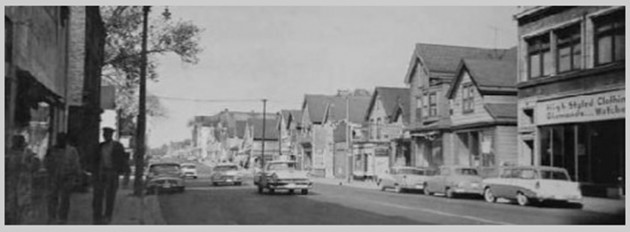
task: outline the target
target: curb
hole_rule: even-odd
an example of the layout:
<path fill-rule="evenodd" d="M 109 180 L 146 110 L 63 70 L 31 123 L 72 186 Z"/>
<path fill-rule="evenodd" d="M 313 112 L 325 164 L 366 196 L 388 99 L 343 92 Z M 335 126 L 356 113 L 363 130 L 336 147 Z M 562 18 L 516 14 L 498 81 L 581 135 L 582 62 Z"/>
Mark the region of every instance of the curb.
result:
<path fill-rule="evenodd" d="M 144 198 L 142 216 L 144 226 L 145 225 L 166 225 L 166 222 L 162 215 L 159 201 L 157 196 L 155 195 L 151 195 L 149 196 L 145 196 Z"/>

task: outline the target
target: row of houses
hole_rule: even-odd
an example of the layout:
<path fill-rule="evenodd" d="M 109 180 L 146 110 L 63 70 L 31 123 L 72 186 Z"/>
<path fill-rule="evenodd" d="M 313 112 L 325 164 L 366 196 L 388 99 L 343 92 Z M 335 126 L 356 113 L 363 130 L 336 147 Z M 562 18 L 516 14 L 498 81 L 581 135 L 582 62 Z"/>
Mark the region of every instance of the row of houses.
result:
<path fill-rule="evenodd" d="M 45 221 L 46 211 L 47 173 L 42 171 L 42 161 L 48 148 L 53 145 L 58 133 L 64 132 L 74 139 L 81 156 L 82 163 L 86 164 L 86 154 L 95 154 L 98 148 L 100 123 L 100 115 L 105 107 L 101 103 L 101 68 L 104 61 L 104 49 L 106 32 L 97 6 L 8 6 L 4 8 L 5 16 L 5 108 L 4 112 L 5 146 L 5 217 L 7 224 L 26 224 Z"/>
<path fill-rule="evenodd" d="M 460 165 L 484 168 L 506 165 L 542 165 L 566 168 L 573 179 L 581 183 L 583 191 L 588 195 L 615 196 L 624 185 L 625 167 L 624 143 L 625 139 L 625 8 L 621 6 L 545 6 L 541 7 L 523 7 L 514 17 L 518 27 L 518 45 L 511 48 L 499 49 L 418 43 L 414 47 L 405 76 L 400 78 L 405 87 L 377 87 L 372 91 L 341 91 L 333 95 L 306 94 L 300 109 L 282 110 L 266 128 L 275 127 L 274 134 L 264 138 L 276 142 L 265 148 L 265 159 L 286 158 L 295 160 L 314 175 L 329 178 L 372 179 L 384 174 L 390 166 L 412 166 L 435 167 L 443 165 Z"/>

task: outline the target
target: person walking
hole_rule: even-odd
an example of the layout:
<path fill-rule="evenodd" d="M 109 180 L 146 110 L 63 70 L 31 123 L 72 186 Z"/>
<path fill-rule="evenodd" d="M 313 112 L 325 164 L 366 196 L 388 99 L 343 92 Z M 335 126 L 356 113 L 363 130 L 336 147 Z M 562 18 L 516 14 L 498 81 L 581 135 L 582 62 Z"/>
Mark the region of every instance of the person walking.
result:
<path fill-rule="evenodd" d="M 114 129 L 106 126 L 103 130 L 103 134 L 104 142 L 100 143 L 98 154 L 94 158 L 92 166 L 94 180 L 93 203 L 93 219 L 95 224 L 108 224 L 111 222 L 119 179 L 119 175 L 123 174 L 126 169 L 125 167 L 124 154 L 124 148 L 122 144 L 113 140 Z M 103 203 L 105 203 L 105 212 L 103 212 Z"/>
<path fill-rule="evenodd" d="M 48 220 L 50 224 L 66 224 L 67 222 L 70 204 L 70 198 L 74 185 L 82 172 L 82 170 L 77 149 L 69 144 L 65 133 L 59 133 L 57 136 L 56 145 L 49 150 L 45 157 L 44 162 L 47 171 L 50 178 L 50 189 L 48 201 Z"/>

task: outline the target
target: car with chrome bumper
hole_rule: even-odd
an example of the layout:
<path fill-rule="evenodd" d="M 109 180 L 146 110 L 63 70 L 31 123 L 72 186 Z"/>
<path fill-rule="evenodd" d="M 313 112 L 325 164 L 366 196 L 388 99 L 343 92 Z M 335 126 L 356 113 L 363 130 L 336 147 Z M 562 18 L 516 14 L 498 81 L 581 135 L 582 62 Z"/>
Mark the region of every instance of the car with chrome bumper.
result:
<path fill-rule="evenodd" d="M 195 179 L 199 178 L 198 177 L 196 166 L 195 164 L 191 163 L 182 163 L 181 165 L 182 171 L 185 177 L 191 177 Z"/>
<path fill-rule="evenodd" d="M 515 166 L 511 167 L 504 167 L 498 177 L 488 178 L 483 181 L 484 189 L 484 199 L 488 202 L 496 202 L 497 198 L 502 198 L 510 200 L 515 200 L 519 205 L 524 206 L 531 204 L 546 202 L 570 202 L 575 203 L 581 207 L 582 194 L 578 183 L 571 180 L 566 169 L 557 167 L 539 166 Z"/>
<path fill-rule="evenodd" d="M 424 188 L 424 193 L 427 195 L 431 195 L 435 193 L 441 193 L 450 198 L 460 195 L 472 195 L 481 196 L 482 192 L 483 192 L 482 183 L 483 178 L 479 175 L 477 169 L 473 167 L 461 166 L 441 166 L 435 175 L 428 179 Z"/>
<path fill-rule="evenodd" d="M 306 195 L 312 187 L 312 181 L 307 176 L 307 172 L 297 170 L 297 163 L 293 161 L 271 161 L 266 165 L 264 169 L 254 175 L 254 185 L 256 185 L 258 189 L 258 193 L 263 193 L 266 188 L 270 193 L 274 193 L 277 190 L 287 190 L 291 195 L 296 191 L 300 191 L 300 193 Z"/>
<path fill-rule="evenodd" d="M 423 190 L 425 185 L 427 181 L 433 174 L 435 170 L 425 167 L 392 167 L 383 175 L 376 181 L 382 191 L 389 189 L 394 189 L 394 191 L 399 193 L 408 190 Z"/>
<path fill-rule="evenodd" d="M 147 192 L 147 194 L 151 194 L 159 192 L 183 192 L 185 189 L 185 185 L 184 176 L 181 170 L 181 166 L 177 163 L 157 163 L 153 164 L 149 164 L 148 171 L 146 178 L 146 184 L 145 188 Z"/>
<path fill-rule="evenodd" d="M 215 186 L 222 185 L 241 185 L 243 177 L 242 176 L 237 165 L 235 164 L 227 164 L 219 164 L 213 167 L 211 176 L 210 177 L 211 184 Z"/>

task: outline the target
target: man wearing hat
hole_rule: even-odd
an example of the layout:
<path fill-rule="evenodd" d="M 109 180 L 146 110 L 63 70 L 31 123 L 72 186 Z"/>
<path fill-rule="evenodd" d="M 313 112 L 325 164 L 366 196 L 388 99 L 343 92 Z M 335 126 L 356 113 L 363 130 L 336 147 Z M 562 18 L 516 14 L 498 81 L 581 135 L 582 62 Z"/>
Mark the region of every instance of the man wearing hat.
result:
<path fill-rule="evenodd" d="M 106 126 L 103 130 L 103 134 L 104 142 L 100 143 L 99 147 L 99 151 L 93 162 L 94 191 L 93 192 L 93 219 L 95 224 L 109 224 L 111 221 L 119 179 L 119 175 L 123 173 L 126 169 L 124 159 L 124 148 L 122 144 L 113 140 L 114 129 Z M 105 212 L 103 212 L 103 205 L 105 199 Z"/>

